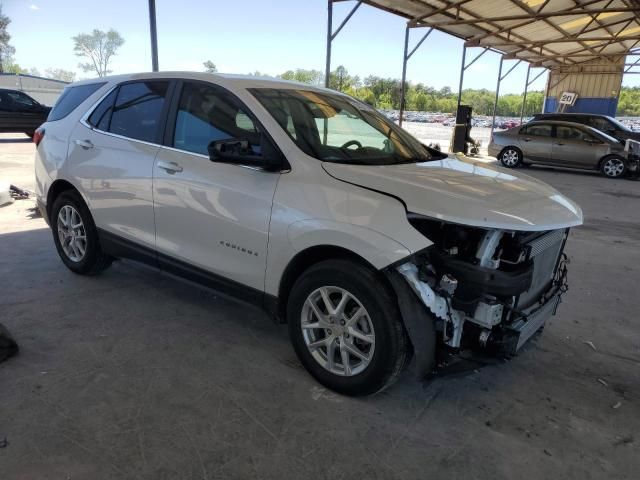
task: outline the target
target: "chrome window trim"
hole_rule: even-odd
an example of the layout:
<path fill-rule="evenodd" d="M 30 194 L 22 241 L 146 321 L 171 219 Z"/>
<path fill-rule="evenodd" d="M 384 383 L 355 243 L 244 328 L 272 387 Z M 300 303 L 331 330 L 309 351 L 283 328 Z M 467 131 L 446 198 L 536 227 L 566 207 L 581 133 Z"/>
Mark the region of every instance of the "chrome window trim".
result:
<path fill-rule="evenodd" d="M 80 119 L 80 123 L 87 128 L 97 133 L 119 139 L 131 141 L 146 145 L 153 146 L 185 154 L 193 155 L 211 161 L 209 156 L 198 153 L 161 144 L 141 140 L 101 130 L 91 125 L 88 121 L 88 119 L 101 102 L 117 88 L 122 84 L 116 84 L 106 91 L 87 111 Z M 268 173 L 285 173 L 290 170 L 284 170 L 277 172 L 267 172 L 264 168 L 246 165 L 234 164 L 228 164 L 238 167 Z"/>

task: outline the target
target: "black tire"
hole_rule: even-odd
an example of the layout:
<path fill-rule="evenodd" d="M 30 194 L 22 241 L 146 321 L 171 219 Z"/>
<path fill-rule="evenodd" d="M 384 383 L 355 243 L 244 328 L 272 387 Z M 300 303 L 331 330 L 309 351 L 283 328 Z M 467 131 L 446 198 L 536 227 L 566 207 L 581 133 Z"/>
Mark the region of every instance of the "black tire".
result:
<path fill-rule="evenodd" d="M 503 149 L 498 156 L 498 158 L 503 166 L 507 168 L 516 168 L 522 165 L 523 161 L 523 156 L 522 152 L 517 147 L 510 146 Z"/>
<path fill-rule="evenodd" d="M 601 160 L 600 165 L 600 171 L 602 175 L 608 178 L 620 178 L 624 176 L 627 172 L 626 164 L 623 158 L 617 155 L 608 155 Z"/>
<path fill-rule="evenodd" d="M 54 201 L 51 211 L 50 223 L 55 245 L 59 255 L 64 264 L 74 273 L 84 275 L 97 275 L 103 271 L 111 265 L 114 258 L 102 252 L 96 227 L 90 212 L 80 195 L 76 191 L 71 190 L 62 192 Z M 72 207 L 79 213 L 83 226 L 86 239 L 86 246 L 84 255 L 80 260 L 76 261 L 72 260 L 63 249 L 58 231 L 58 216 L 61 209 L 67 205 Z"/>
<path fill-rule="evenodd" d="M 321 384 L 339 393 L 354 396 L 368 395 L 378 392 L 391 385 L 398 377 L 410 357 L 410 343 L 405 332 L 394 295 L 379 277 L 375 271 L 357 263 L 346 260 L 328 260 L 310 267 L 296 282 L 291 291 L 287 307 L 287 317 L 291 341 L 298 357 L 309 373 Z M 304 308 L 307 298 L 320 287 L 336 287 L 348 291 L 365 308 L 375 336 L 374 349 L 367 366 L 359 373 L 348 376 L 335 374 L 328 370 L 316 360 L 308 348 L 303 335 L 302 322 Z M 336 352 L 338 357 L 337 361 L 341 361 L 340 352 Z"/>

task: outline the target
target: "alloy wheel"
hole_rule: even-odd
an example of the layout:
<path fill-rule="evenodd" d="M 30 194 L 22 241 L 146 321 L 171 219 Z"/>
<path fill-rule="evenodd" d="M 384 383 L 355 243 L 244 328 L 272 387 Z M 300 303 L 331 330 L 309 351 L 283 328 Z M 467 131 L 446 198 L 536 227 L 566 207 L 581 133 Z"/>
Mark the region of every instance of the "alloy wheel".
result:
<path fill-rule="evenodd" d="M 79 262 L 85 257 L 87 246 L 86 231 L 81 217 L 77 210 L 72 205 L 64 205 L 59 211 L 57 219 L 57 231 L 61 247 L 68 259 L 74 262 Z"/>
<path fill-rule="evenodd" d="M 604 162 L 602 169 L 605 175 L 611 177 L 617 177 L 621 176 L 624 171 L 625 167 L 623 161 L 617 158 L 609 158 Z"/>
<path fill-rule="evenodd" d="M 518 164 L 519 160 L 519 155 L 517 151 L 513 149 L 507 149 L 502 155 L 502 162 L 505 166 L 512 167 L 516 166 Z"/>
<path fill-rule="evenodd" d="M 354 376 L 364 371 L 372 360 L 375 348 L 375 334 L 372 321 L 367 311 L 358 299 L 348 291 L 339 287 L 325 286 L 314 290 L 306 299 L 301 314 L 301 325 L 304 342 L 312 356 L 321 366 L 335 375 L 344 376 Z"/>

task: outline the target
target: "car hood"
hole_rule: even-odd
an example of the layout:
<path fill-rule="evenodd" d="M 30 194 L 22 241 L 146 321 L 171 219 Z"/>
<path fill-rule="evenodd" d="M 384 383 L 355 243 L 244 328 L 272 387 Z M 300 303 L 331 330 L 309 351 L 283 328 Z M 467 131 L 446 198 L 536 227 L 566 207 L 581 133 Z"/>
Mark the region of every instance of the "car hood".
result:
<path fill-rule="evenodd" d="M 540 231 L 582 225 L 582 212 L 579 206 L 548 185 L 532 177 L 486 163 L 474 161 L 464 156 L 450 156 L 445 159 L 419 163 L 378 166 L 350 165 L 324 162 L 323 167 L 327 173 L 336 179 L 394 196 L 404 202 L 408 211 L 449 222 L 481 227 L 525 231 Z"/>

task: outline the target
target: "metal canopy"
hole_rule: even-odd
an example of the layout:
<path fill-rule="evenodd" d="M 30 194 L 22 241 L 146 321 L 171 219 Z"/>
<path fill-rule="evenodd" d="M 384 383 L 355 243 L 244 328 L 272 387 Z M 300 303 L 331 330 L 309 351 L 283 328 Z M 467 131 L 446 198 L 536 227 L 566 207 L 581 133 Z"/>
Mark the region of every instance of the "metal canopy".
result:
<path fill-rule="evenodd" d="M 535 66 L 541 66 L 553 69 L 597 60 L 602 63 L 617 62 L 621 56 L 630 53 L 640 42 L 640 0 L 362 0 L 366 4 L 408 18 L 410 28 L 424 27 L 437 29 L 465 40 L 465 47 L 485 47 L 504 54 L 504 59 L 526 60 Z"/>

